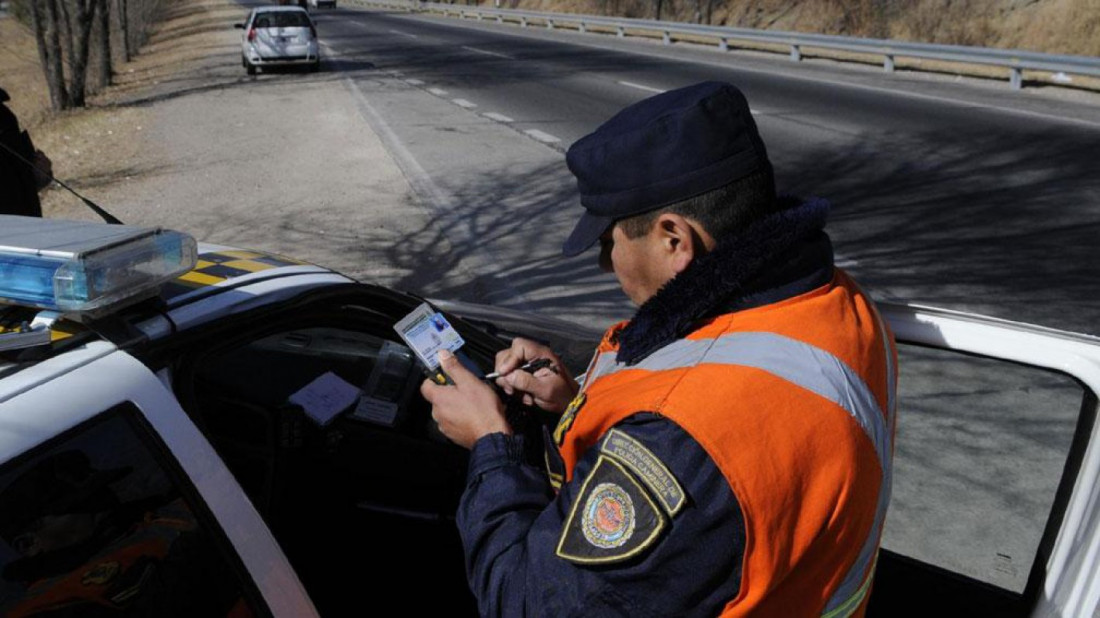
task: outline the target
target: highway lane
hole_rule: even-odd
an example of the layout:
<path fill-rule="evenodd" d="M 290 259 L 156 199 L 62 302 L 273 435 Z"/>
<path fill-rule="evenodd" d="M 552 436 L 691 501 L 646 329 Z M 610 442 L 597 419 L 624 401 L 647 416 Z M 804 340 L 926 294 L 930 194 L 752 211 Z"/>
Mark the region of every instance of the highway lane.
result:
<path fill-rule="evenodd" d="M 486 254 L 470 274 L 479 284 L 449 293 L 485 295 L 503 286 L 507 296 L 489 300 L 551 312 L 577 307 L 580 320 L 598 323 L 630 311 L 624 301 L 609 302 L 604 293 L 615 286 L 583 257 L 573 261 L 555 258 L 555 247 L 575 214 L 575 188 L 562 163 L 564 149 L 623 107 L 655 92 L 713 78 L 735 82 L 747 93 L 772 156 L 783 192 L 827 196 L 835 205 L 830 229 L 844 263 L 881 296 L 970 310 L 1084 332 L 1100 333 L 1100 261 L 1093 259 L 1100 226 L 1100 163 L 1094 146 L 1100 136 L 1100 109 L 1027 91 L 1012 94 L 1000 81 L 976 85 L 903 74 L 887 78 L 867 68 L 798 64 L 754 53 L 724 55 L 705 50 L 567 33 L 549 33 L 456 20 L 384 12 L 340 9 L 314 12 L 334 70 L 345 72 L 436 187 L 449 196 L 439 214 L 455 223 L 447 237 L 472 256 Z"/>

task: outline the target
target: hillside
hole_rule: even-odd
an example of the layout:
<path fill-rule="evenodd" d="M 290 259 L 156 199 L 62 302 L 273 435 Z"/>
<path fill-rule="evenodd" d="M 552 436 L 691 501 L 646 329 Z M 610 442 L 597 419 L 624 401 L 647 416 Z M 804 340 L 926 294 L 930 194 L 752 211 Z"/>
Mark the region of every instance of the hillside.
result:
<path fill-rule="evenodd" d="M 1100 0 L 518 0 L 503 0 L 502 5 L 537 10 L 616 15 L 653 19 L 660 2 L 662 19 L 706 22 L 709 13 L 711 24 L 765 29 L 784 30 L 953 44 L 1024 49 L 1053 53 L 1100 56 Z"/>

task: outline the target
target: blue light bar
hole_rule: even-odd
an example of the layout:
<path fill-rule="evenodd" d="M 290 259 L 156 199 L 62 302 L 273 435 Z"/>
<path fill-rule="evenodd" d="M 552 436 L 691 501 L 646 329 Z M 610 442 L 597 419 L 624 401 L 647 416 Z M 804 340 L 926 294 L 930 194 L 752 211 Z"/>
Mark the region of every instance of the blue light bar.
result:
<path fill-rule="evenodd" d="M 0 215 L 0 302 L 78 314 L 104 312 L 155 294 L 160 285 L 194 268 L 197 258 L 197 245 L 193 238 L 180 232 L 150 228 Z"/>

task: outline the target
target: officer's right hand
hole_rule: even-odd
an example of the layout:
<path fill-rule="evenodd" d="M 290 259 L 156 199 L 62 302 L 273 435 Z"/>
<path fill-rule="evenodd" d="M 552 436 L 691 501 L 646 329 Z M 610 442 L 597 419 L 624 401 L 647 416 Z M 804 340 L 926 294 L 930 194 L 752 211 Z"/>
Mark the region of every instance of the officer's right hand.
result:
<path fill-rule="evenodd" d="M 546 346 L 533 341 L 515 337 L 510 348 L 501 351 L 496 355 L 495 370 L 502 375 L 495 381 L 507 394 L 522 393 L 524 404 L 533 405 L 553 413 L 562 413 L 579 390 L 579 386 L 556 354 Z M 541 358 L 551 359 L 551 365 L 532 374 L 517 369 L 523 364 Z"/>

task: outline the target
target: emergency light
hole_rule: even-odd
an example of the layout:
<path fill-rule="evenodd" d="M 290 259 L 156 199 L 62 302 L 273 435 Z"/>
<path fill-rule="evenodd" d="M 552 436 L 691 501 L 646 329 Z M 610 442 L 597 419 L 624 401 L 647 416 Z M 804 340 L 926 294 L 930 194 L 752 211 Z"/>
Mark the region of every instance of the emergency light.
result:
<path fill-rule="evenodd" d="M 0 302 L 76 314 L 96 312 L 154 294 L 159 285 L 193 269 L 197 259 L 197 242 L 190 236 L 176 231 L 131 226 L 0 215 Z"/>

